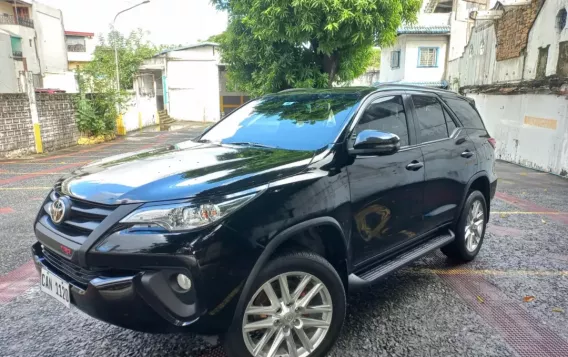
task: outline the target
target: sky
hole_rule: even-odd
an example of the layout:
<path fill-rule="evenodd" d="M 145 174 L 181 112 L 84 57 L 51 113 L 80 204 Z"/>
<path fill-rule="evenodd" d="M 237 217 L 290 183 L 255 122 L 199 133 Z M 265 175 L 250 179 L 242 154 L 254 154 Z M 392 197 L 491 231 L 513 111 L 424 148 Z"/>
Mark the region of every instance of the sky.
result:
<path fill-rule="evenodd" d="M 218 11 L 210 4 L 209 0 L 150 0 L 150 2 L 122 14 L 117 18 L 116 29 L 123 33 L 128 33 L 132 30 L 139 28 L 149 31 L 148 39 L 155 44 L 192 44 L 224 31 L 227 25 L 227 14 Z M 65 30 L 83 32 L 106 33 L 117 12 L 143 1 L 142 0 L 40 0 L 39 2 L 61 10 L 63 14 Z"/>

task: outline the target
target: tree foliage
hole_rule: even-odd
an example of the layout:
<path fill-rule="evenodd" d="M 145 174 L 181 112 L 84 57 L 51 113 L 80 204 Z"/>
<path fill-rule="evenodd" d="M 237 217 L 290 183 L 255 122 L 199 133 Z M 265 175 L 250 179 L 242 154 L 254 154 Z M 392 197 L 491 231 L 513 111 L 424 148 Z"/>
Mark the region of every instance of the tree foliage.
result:
<path fill-rule="evenodd" d="M 216 6 L 229 12 L 230 23 L 226 32 L 216 38 L 220 41 L 224 63 L 228 64 L 229 79 L 240 89 L 255 95 L 291 87 L 329 87 L 334 83 L 352 80 L 363 73 L 373 57 L 373 46 L 384 46 L 393 43 L 396 37 L 396 30 L 402 22 L 413 22 L 420 7 L 421 0 L 217 0 L 211 0 Z"/>
<path fill-rule="evenodd" d="M 80 131 L 88 135 L 98 135 L 114 131 L 117 115 L 122 114 L 128 95 L 127 90 L 132 89 L 135 75 L 142 62 L 159 52 L 163 47 L 157 47 L 145 40 L 145 33 L 140 29 L 125 36 L 117 31 L 112 30 L 105 36 L 100 36 L 99 43 L 94 51 L 92 61 L 77 71 L 77 76 L 81 94 L 78 105 L 78 114 L 77 121 Z M 117 49 L 119 62 L 120 90 L 116 89 L 116 65 L 114 51 L 114 45 Z"/>

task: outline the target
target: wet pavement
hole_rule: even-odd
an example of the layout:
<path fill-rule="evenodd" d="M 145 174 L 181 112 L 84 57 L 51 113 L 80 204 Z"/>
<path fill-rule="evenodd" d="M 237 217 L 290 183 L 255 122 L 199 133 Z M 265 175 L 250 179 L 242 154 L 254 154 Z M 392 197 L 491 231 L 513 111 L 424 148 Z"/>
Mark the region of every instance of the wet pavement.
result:
<path fill-rule="evenodd" d="M 431 254 L 384 280 L 378 285 L 351 295 L 348 299 L 347 319 L 342 334 L 329 356 L 568 356 L 568 181 L 562 178 L 499 162 L 496 167 L 500 178 L 496 199 L 492 203 L 492 214 L 483 247 L 476 260 L 468 264 L 456 266 L 450 264 L 439 252 Z M 30 262 L 29 248 L 33 241 L 32 223 L 42 201 L 52 185 L 60 175 L 88 162 L 124 152 L 141 150 L 190 139 L 202 130 L 202 126 L 191 125 L 173 128 L 168 132 L 144 131 L 105 144 L 71 148 L 54 153 L 25 159 L 0 161 L 0 322 L 0 356 L 223 356 L 214 338 L 205 338 L 189 334 L 151 335 L 126 330 L 97 321 L 74 309 L 69 310 L 39 291 L 36 275 Z"/>

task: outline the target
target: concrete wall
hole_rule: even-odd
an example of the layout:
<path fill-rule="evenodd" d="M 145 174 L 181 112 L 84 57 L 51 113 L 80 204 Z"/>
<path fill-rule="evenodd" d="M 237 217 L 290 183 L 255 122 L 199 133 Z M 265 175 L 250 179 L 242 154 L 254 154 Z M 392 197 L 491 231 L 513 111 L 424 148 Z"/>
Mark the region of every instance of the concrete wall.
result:
<path fill-rule="evenodd" d="M 566 176 L 568 169 L 568 127 L 567 123 L 568 107 L 568 102 L 564 96 L 526 94 L 520 95 L 501 95 L 469 94 L 475 101 L 489 132 L 497 141 L 497 158 L 541 170 Z"/>
<path fill-rule="evenodd" d="M 33 132 L 33 128 L 28 98 L 26 94 L 22 93 L 16 93 L 12 94 L 0 94 L 0 156 L 3 156 L 11 152 L 16 151 L 22 153 L 34 152 L 35 146 Z"/>
<path fill-rule="evenodd" d="M 393 46 L 388 47 L 381 49 L 381 60 L 379 80 L 381 82 L 394 82 L 403 80 L 405 76 L 405 67 L 404 62 L 406 58 L 405 47 L 406 49 L 406 36 L 398 36 Z M 391 67 L 391 53 L 394 51 L 400 51 L 400 66 L 396 68 Z"/>
<path fill-rule="evenodd" d="M 171 117 L 178 120 L 201 121 L 214 122 L 220 120 L 219 77 L 219 52 L 212 46 L 206 46 L 180 51 L 175 51 L 167 53 L 167 72 L 168 112 Z"/>
<path fill-rule="evenodd" d="M 528 40 L 524 78 L 527 79 L 534 79 L 536 75 L 536 68 L 538 61 L 539 48 L 548 46 L 548 59 L 546 67 L 546 77 L 556 73 L 559 53 L 559 42 L 568 41 L 568 29 L 559 30 L 556 26 L 556 17 L 560 9 L 568 9 L 568 1 L 564 0 L 546 0 L 543 5 L 538 16 L 534 22 L 533 26 L 528 36 Z"/>
<path fill-rule="evenodd" d="M 69 94 L 36 94 L 36 100 L 43 146 L 44 151 L 50 151 L 71 146 L 76 145 L 79 135 L 75 121 L 75 111 L 74 96 Z"/>
<path fill-rule="evenodd" d="M 408 82 L 429 81 L 438 81 L 444 79 L 444 72 L 446 61 L 446 55 L 448 40 L 448 36 L 418 35 L 399 35 L 394 46 L 383 49 L 381 55 L 381 61 L 380 82 L 387 82 L 404 81 Z M 418 57 L 419 47 L 438 47 L 437 67 L 424 68 L 418 67 Z M 401 50 L 400 61 L 400 68 L 391 68 L 390 60 L 391 58 L 391 51 Z"/>
<path fill-rule="evenodd" d="M 0 25 L 0 29 L 8 31 L 21 37 L 22 43 L 22 54 L 26 61 L 27 66 L 27 70 L 37 74 L 41 73 L 40 63 L 40 59 L 38 57 L 38 53 L 36 50 L 36 34 L 34 29 L 28 27 L 17 25 Z"/>
<path fill-rule="evenodd" d="M 64 29 L 62 13 L 59 9 L 55 9 L 34 1 L 33 10 L 33 17 L 37 39 L 38 50 L 41 61 L 42 72 L 57 73 L 65 72 L 68 68 L 67 55 L 67 49 L 65 41 Z"/>
<path fill-rule="evenodd" d="M 75 52 L 69 51 L 67 52 L 69 65 L 71 66 L 71 62 L 87 62 L 92 61 L 93 53 L 97 45 L 97 40 L 94 38 L 85 37 L 85 52 Z"/>
<path fill-rule="evenodd" d="M 19 91 L 18 79 L 14 61 L 12 57 L 12 52 L 10 36 L 6 33 L 0 30 L 0 93 L 15 93 Z"/>
<path fill-rule="evenodd" d="M 78 84 L 75 76 L 75 72 L 60 72 L 56 73 L 45 73 L 43 79 L 43 88 L 58 89 L 64 90 L 68 93 L 78 93 L 79 91 Z"/>
<path fill-rule="evenodd" d="M 130 99 L 126 105 L 125 112 L 123 115 L 123 122 L 127 132 L 140 129 L 140 128 L 157 124 L 157 107 L 156 94 L 154 88 L 154 77 L 150 74 L 140 74 L 134 81 L 134 89 Z"/>
<path fill-rule="evenodd" d="M 348 86 L 371 86 L 375 83 L 379 81 L 380 77 L 380 71 L 376 70 L 375 71 L 369 70 L 367 72 L 348 83 Z"/>
<path fill-rule="evenodd" d="M 407 35 L 405 63 L 405 81 L 409 81 L 413 82 L 418 81 L 438 81 L 444 79 L 444 72 L 446 61 L 446 55 L 448 40 L 448 36 L 416 35 Z M 425 68 L 418 67 L 419 47 L 438 47 L 437 67 Z"/>
<path fill-rule="evenodd" d="M 506 10 L 500 19 L 495 21 L 496 35 L 497 40 L 496 45 L 496 60 L 500 61 L 517 57 L 522 54 L 527 45 L 528 35 L 531 28 L 539 12 L 539 9 L 545 0 L 532 0 L 530 5 L 512 7 Z M 555 21 L 555 17 L 547 19 L 551 23 Z"/>

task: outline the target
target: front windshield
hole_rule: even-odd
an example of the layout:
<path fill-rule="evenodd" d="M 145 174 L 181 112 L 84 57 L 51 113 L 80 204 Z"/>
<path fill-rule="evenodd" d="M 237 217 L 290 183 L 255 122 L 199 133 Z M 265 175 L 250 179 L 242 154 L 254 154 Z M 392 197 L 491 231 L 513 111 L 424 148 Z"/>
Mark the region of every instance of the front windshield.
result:
<path fill-rule="evenodd" d="M 265 146 L 291 150 L 314 150 L 324 147 L 334 141 L 354 107 L 361 100 L 358 95 L 350 93 L 301 93 L 295 94 L 278 95 L 263 97 L 252 101 L 234 112 L 203 135 L 199 140 L 216 143 Z"/>

